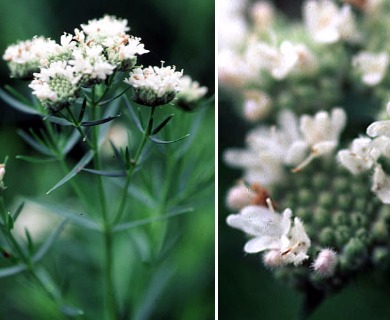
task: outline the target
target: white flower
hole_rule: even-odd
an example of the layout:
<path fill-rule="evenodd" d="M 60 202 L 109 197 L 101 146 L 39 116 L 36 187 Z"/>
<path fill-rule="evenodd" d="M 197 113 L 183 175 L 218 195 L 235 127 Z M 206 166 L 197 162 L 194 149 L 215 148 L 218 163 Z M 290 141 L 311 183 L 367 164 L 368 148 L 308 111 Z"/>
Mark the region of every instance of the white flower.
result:
<path fill-rule="evenodd" d="M 372 191 L 376 194 L 381 201 L 386 204 L 390 204 L 390 178 L 383 170 L 381 165 L 377 165 L 375 168 L 373 176 L 373 182 L 371 190 Z"/>
<path fill-rule="evenodd" d="M 340 163 L 352 173 L 357 174 L 371 169 L 377 159 L 380 155 L 377 149 L 374 148 L 373 140 L 367 137 L 361 137 L 353 140 L 350 150 L 344 149 L 339 151 L 337 156 Z"/>
<path fill-rule="evenodd" d="M 389 56 L 386 52 L 374 53 L 364 51 L 353 57 L 352 64 L 362 75 L 362 81 L 366 84 L 370 86 L 374 86 L 378 84 L 382 81 L 386 74 L 388 68 L 389 62 Z"/>
<path fill-rule="evenodd" d="M 72 102 L 77 98 L 79 89 L 80 88 L 79 83 L 82 75 L 77 75 L 73 67 L 69 65 L 64 61 L 57 61 L 50 64 L 49 68 L 42 68 L 40 72 L 34 74 L 35 78 L 28 87 L 33 88 L 33 94 L 41 101 L 44 106 L 54 110 L 59 110 L 64 106 Z"/>
<path fill-rule="evenodd" d="M 302 71 L 311 69 L 314 62 L 314 57 L 306 46 L 302 44 L 294 44 L 288 41 L 283 41 L 279 47 L 275 47 L 263 42 L 250 42 L 247 48 L 245 56 L 245 61 L 252 73 L 258 76 L 258 74 L 261 70 L 265 70 L 269 72 L 273 78 L 280 80 L 285 78 L 294 71 Z"/>
<path fill-rule="evenodd" d="M 138 55 L 141 55 L 150 52 L 144 48 L 144 44 L 141 43 L 141 38 L 139 38 L 123 34 L 124 35 L 115 36 L 106 38 L 102 44 L 106 49 L 107 56 L 110 63 L 118 66 L 118 68 L 122 70 L 126 70 L 131 69 L 135 65 L 136 61 Z"/>
<path fill-rule="evenodd" d="M 324 155 L 329 154 L 334 151 L 338 144 L 339 137 L 346 124 L 346 115 L 343 109 L 337 108 L 332 110 L 331 114 L 324 111 L 317 112 L 314 117 L 306 115 L 303 115 L 300 119 L 300 132 L 302 133 L 304 141 L 310 149 L 310 155 L 293 171 L 298 171 L 300 170 L 315 158 Z M 301 149 L 303 147 L 303 143 L 299 141 Z"/>
<path fill-rule="evenodd" d="M 14 45 L 9 46 L 4 53 L 3 58 L 7 62 L 11 72 L 11 76 L 19 78 L 30 77 L 33 73 L 38 71 L 41 63 L 41 59 L 45 58 L 49 54 L 54 51 L 55 51 L 58 46 L 53 40 L 47 39 L 43 37 L 34 37 L 32 40 L 21 41 Z"/>
<path fill-rule="evenodd" d="M 197 101 L 201 99 L 207 92 L 207 87 L 203 86 L 201 87 L 197 81 L 193 81 L 190 76 L 186 75 L 180 78 L 180 90 L 177 96 L 177 97 L 181 102 L 186 103 L 192 103 Z"/>
<path fill-rule="evenodd" d="M 148 68 L 136 68 L 131 71 L 129 77 L 123 81 L 133 87 L 135 102 L 149 106 L 154 106 L 166 104 L 172 100 L 180 90 L 180 80 L 183 74 L 183 71 L 179 72 L 176 71 L 175 67 L 153 67 L 149 66 Z"/>
<path fill-rule="evenodd" d="M 254 122 L 262 119 L 268 114 L 270 110 L 272 105 L 272 101 L 270 97 L 265 93 L 258 90 L 248 90 L 244 92 L 245 99 L 243 108 L 245 109 L 243 113 L 245 118 L 249 121 Z"/>
<path fill-rule="evenodd" d="M 243 150 L 235 149 L 231 149 L 224 153 L 224 160 L 230 165 L 234 167 L 244 168 L 244 179 L 250 183 L 258 183 L 263 186 L 268 186 L 284 179 L 284 164 L 297 164 L 297 160 L 302 160 L 304 154 L 297 154 L 302 151 L 297 149 L 289 149 L 293 142 L 300 139 L 297 120 L 295 116 L 289 111 L 283 111 L 278 119 L 279 128 L 260 127 L 250 132 L 247 139 L 248 148 Z"/>
<path fill-rule="evenodd" d="M 112 74 L 115 66 L 106 61 L 106 59 L 103 54 L 103 47 L 99 45 L 90 46 L 82 46 L 77 48 L 73 50 L 73 59 L 69 61 L 69 64 L 73 66 L 75 72 L 83 76 L 83 82 L 87 84 L 89 82 L 94 80 L 99 81 L 105 80 L 108 76 Z"/>
<path fill-rule="evenodd" d="M 354 18 L 352 14 L 350 6 L 344 5 L 340 10 L 333 1 L 327 0 L 313 1 L 315 0 L 309 0 L 304 4 L 303 13 L 306 27 L 311 36 L 316 42 L 323 43 L 334 43 L 340 40 L 345 40 L 352 41 L 357 40 L 360 36 L 357 32 Z"/>
<path fill-rule="evenodd" d="M 373 123 L 369 125 L 366 131 L 367 135 L 371 136 L 372 137 L 385 136 L 390 138 L 390 120 L 381 120 L 379 121 L 373 122 Z M 388 103 L 387 108 L 387 112 L 390 117 L 390 103 Z"/>
<path fill-rule="evenodd" d="M 312 266 L 315 272 L 319 274 L 320 276 L 325 277 L 329 277 L 333 275 L 334 274 L 337 263 L 337 254 L 334 250 L 326 248 L 321 250 L 318 255 Z"/>
<path fill-rule="evenodd" d="M 275 213 L 272 208 L 268 209 L 260 206 L 249 206 L 242 209 L 239 214 L 232 214 L 227 217 L 227 224 L 243 231 L 252 237 L 245 245 L 244 251 L 248 253 L 255 253 L 267 250 L 271 251 L 273 256 L 271 264 L 277 265 L 291 263 L 298 265 L 308 258 L 307 251 L 310 246 L 310 240 L 307 235 L 301 221 L 297 218 L 294 219 L 294 225 L 291 227 L 291 221 L 292 211 L 286 208 L 282 214 Z M 265 258 L 268 261 L 271 257 Z"/>
<path fill-rule="evenodd" d="M 81 24 L 81 28 L 86 35 L 93 39 L 110 37 L 119 35 L 123 34 L 130 29 L 127 25 L 127 19 L 119 19 L 113 16 L 105 15 L 104 17 L 99 19 L 95 19 L 88 21 L 88 24 Z"/>
<path fill-rule="evenodd" d="M 226 49 L 220 51 L 218 57 L 218 79 L 220 84 L 230 87 L 241 87 L 250 80 L 259 75 L 250 68 L 241 55 L 232 50 Z"/>

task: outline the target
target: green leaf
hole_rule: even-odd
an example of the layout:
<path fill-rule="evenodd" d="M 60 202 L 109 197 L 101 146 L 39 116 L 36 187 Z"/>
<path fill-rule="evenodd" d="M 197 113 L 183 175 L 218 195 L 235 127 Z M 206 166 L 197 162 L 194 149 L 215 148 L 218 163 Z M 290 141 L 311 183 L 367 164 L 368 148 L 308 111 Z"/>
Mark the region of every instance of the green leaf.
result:
<path fill-rule="evenodd" d="M 21 102 L 10 95 L 7 92 L 0 88 L 0 98 L 1 98 L 8 104 L 12 107 L 18 110 L 28 114 L 36 115 L 40 115 L 41 114 L 30 106 L 22 102 Z"/>
<path fill-rule="evenodd" d="M 109 140 L 109 142 L 114 152 L 115 157 L 117 160 L 120 166 L 124 169 L 126 168 L 126 164 L 125 161 L 117 147 L 115 146 L 111 140 Z"/>
<path fill-rule="evenodd" d="M 18 207 L 15 212 L 13 216 L 14 221 L 16 221 L 24 207 L 25 202 L 23 201 Z"/>
<path fill-rule="evenodd" d="M 102 101 L 97 105 L 101 106 L 107 104 L 123 95 L 125 93 L 132 87 L 130 86 L 128 87 L 120 93 L 117 95 L 113 97 L 106 100 Z"/>
<path fill-rule="evenodd" d="M 76 212 L 71 210 L 56 203 L 49 202 L 46 200 L 38 199 L 34 199 L 29 201 L 31 201 L 48 209 L 52 213 L 69 220 L 78 225 L 85 228 L 97 231 L 101 231 L 101 227 L 94 221 L 90 218 L 86 216 L 81 212 Z"/>
<path fill-rule="evenodd" d="M 46 158 L 37 157 L 31 156 L 18 155 L 17 154 L 16 159 L 23 160 L 27 162 L 34 163 L 46 163 L 56 161 L 57 159 L 52 157 Z"/>
<path fill-rule="evenodd" d="M 110 177 L 124 177 L 126 176 L 126 172 L 124 171 L 107 171 L 97 170 L 85 168 L 84 168 L 81 170 L 88 172 L 98 175 Z"/>
<path fill-rule="evenodd" d="M 64 227 L 67 222 L 67 219 L 65 219 L 60 223 L 59 223 L 55 230 L 53 232 L 46 240 L 42 245 L 34 256 L 33 255 L 32 261 L 35 263 L 42 259 L 56 240 L 60 234 Z"/>
<path fill-rule="evenodd" d="M 30 233 L 26 227 L 25 229 L 25 233 L 27 241 L 27 247 L 30 255 L 32 255 L 34 252 L 34 244 Z"/>
<path fill-rule="evenodd" d="M 14 226 L 14 221 L 10 213 L 7 213 L 6 218 L 6 227 L 8 231 L 12 230 Z"/>
<path fill-rule="evenodd" d="M 30 136 L 28 134 L 21 130 L 18 130 L 17 133 L 21 136 L 24 141 L 37 151 L 43 154 L 50 156 L 52 156 L 52 153 L 41 141 L 39 142 L 35 140 Z"/>
<path fill-rule="evenodd" d="M 143 133 L 144 133 L 144 129 L 140 121 L 141 116 L 138 118 L 135 113 L 133 109 L 132 105 L 128 99 L 125 99 L 125 102 L 130 115 L 130 116 L 138 129 Z"/>
<path fill-rule="evenodd" d="M 191 135 L 189 134 L 187 134 L 177 139 L 173 140 L 161 140 L 153 137 L 149 137 L 149 139 L 155 143 L 160 144 L 169 144 L 177 142 L 186 138 Z"/>
<path fill-rule="evenodd" d="M 47 120 L 53 123 L 64 126 L 73 126 L 75 125 L 71 122 L 63 118 L 52 116 L 48 116 L 43 119 L 46 120 Z"/>
<path fill-rule="evenodd" d="M 152 135 L 153 135 L 157 134 L 160 130 L 164 128 L 172 118 L 174 115 L 175 114 L 170 114 L 172 115 L 167 116 L 156 128 L 152 130 Z"/>
<path fill-rule="evenodd" d="M 0 269 L 0 278 L 6 277 L 10 276 L 15 275 L 24 271 L 27 269 L 25 265 L 17 265 L 12 267 L 4 268 Z"/>
<path fill-rule="evenodd" d="M 80 125 L 85 127 L 89 127 L 103 124 L 111 121 L 121 116 L 120 114 L 115 116 L 110 116 L 106 118 L 97 120 L 95 121 L 86 121 L 81 123 Z"/>
<path fill-rule="evenodd" d="M 87 100 L 88 99 L 84 98 L 82 104 L 79 115 L 78 119 L 78 123 L 80 123 L 82 120 L 84 116 L 85 111 L 87 104 Z"/>
<path fill-rule="evenodd" d="M 164 215 L 153 217 L 137 220 L 135 221 L 122 223 L 115 226 L 114 225 L 113 231 L 116 232 L 123 231 L 136 227 L 143 225 L 148 224 L 155 221 L 167 219 L 176 216 L 194 211 L 193 208 L 178 208 L 176 209 L 171 211 Z"/>
<path fill-rule="evenodd" d="M 65 145 L 63 149 L 63 153 L 64 155 L 68 153 L 76 144 L 79 140 L 80 139 L 80 135 L 78 131 L 76 130 L 74 130 L 72 134 L 67 140 Z"/>
<path fill-rule="evenodd" d="M 50 193 L 61 186 L 67 182 L 80 172 L 81 169 L 85 166 L 92 160 L 94 153 L 91 149 L 83 157 L 67 175 L 62 179 L 52 188 L 46 193 L 48 194 Z"/>

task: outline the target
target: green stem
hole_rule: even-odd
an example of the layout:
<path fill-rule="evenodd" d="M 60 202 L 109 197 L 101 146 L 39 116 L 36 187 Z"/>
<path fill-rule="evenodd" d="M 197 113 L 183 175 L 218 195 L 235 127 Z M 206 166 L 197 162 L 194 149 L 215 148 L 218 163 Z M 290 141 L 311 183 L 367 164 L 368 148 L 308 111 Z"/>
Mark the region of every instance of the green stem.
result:
<path fill-rule="evenodd" d="M 308 319 L 324 300 L 325 298 L 325 293 L 315 288 L 310 285 L 309 284 L 304 292 L 304 299 L 302 307 L 299 316 L 299 320 L 304 320 Z"/>
<path fill-rule="evenodd" d="M 100 202 L 102 212 L 104 241 L 105 254 L 104 261 L 104 275 L 105 295 L 109 319 L 113 320 L 118 319 L 118 309 L 113 278 L 113 239 L 112 226 L 108 217 L 106 197 L 103 184 L 102 177 L 98 175 L 96 175 L 97 181 L 98 195 Z M 99 126 L 95 126 L 92 131 L 92 147 L 94 151 L 94 168 L 97 170 L 101 170 L 101 160 L 99 152 L 99 144 L 98 140 L 99 134 Z M 92 120 L 96 119 L 98 104 L 95 99 L 95 92 L 93 86 L 92 93 L 92 100 L 90 104 Z"/>
<path fill-rule="evenodd" d="M 133 159 L 132 158 L 131 166 L 127 173 L 126 181 L 123 190 L 121 198 L 120 203 L 116 212 L 113 223 L 115 224 L 119 222 L 121 218 L 128 199 L 127 191 L 130 184 L 133 173 L 138 164 L 139 159 L 141 155 L 147 141 L 151 134 L 153 123 L 153 118 L 155 111 L 156 107 L 152 107 L 150 111 L 147 129 L 145 131 L 142 139 L 140 144 L 137 149 L 136 153 Z"/>

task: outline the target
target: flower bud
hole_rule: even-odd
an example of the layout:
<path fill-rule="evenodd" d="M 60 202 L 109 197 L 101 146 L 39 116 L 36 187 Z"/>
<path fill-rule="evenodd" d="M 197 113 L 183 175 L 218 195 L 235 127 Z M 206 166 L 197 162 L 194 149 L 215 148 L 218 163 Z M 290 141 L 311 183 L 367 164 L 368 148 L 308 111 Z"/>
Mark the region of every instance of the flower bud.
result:
<path fill-rule="evenodd" d="M 263 257 L 263 262 L 266 267 L 273 268 L 281 266 L 283 263 L 283 257 L 280 252 L 281 251 L 275 250 L 270 250 L 264 254 Z"/>
<path fill-rule="evenodd" d="M 315 272 L 324 277 L 329 277 L 333 275 L 335 271 L 335 268 L 337 264 L 337 253 L 331 249 L 322 249 L 318 255 L 312 266 Z"/>
<path fill-rule="evenodd" d="M 226 200 L 226 204 L 228 208 L 235 210 L 240 210 L 245 207 L 251 204 L 255 198 L 256 197 L 256 193 L 246 186 L 245 185 L 245 184 L 241 182 L 231 188 L 228 193 Z"/>
<path fill-rule="evenodd" d="M 5 175 L 5 164 L 0 164 L 0 183 L 2 183 L 4 175 Z"/>
<path fill-rule="evenodd" d="M 257 121 L 262 119 L 269 113 L 272 102 L 270 97 L 264 93 L 260 91 L 254 90 L 249 90 L 244 93 L 245 98 L 244 107 L 244 116 L 246 120 L 253 122 Z"/>

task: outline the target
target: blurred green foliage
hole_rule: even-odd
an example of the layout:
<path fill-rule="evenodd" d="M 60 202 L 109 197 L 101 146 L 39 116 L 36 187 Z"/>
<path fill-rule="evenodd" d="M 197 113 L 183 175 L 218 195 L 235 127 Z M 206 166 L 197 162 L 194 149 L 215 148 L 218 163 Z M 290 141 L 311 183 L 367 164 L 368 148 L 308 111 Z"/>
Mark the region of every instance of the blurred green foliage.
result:
<path fill-rule="evenodd" d="M 197 204 L 195 211 L 163 222 L 157 222 L 122 233 L 117 240 L 115 250 L 116 283 L 121 297 L 127 297 L 137 308 L 129 311 L 130 319 L 214 319 L 214 185 L 211 183 L 190 200 Z M 133 35 L 140 37 L 150 53 L 138 59 L 144 66 L 159 65 L 162 59 L 168 64 L 174 64 L 185 73 L 209 88 L 209 97 L 214 93 L 214 2 L 209 0 L 174 1 L 164 2 L 153 0 L 135 2 L 115 1 L 84 1 L 19 0 L 0 2 L 0 50 L 2 54 L 8 45 L 38 35 L 44 35 L 58 41 L 63 32 L 73 32 L 74 28 L 87 21 L 108 14 L 127 19 Z M 95 308 L 102 300 L 99 283 L 90 284 L 91 278 L 100 281 L 101 271 L 102 241 L 101 234 L 86 232 L 78 227 L 68 227 L 64 234 L 55 244 L 43 261 L 53 279 L 65 293 L 65 299 L 72 305 L 85 309 L 87 315 L 81 319 L 101 319 L 100 308 Z M 15 204 L 22 197 L 43 196 L 63 175 L 55 163 L 33 165 L 14 158 L 19 154 L 36 154 L 27 147 L 16 133 L 17 129 L 37 128 L 41 126 L 39 119 L 19 113 L 0 101 L 0 163 L 7 154 L 9 159 L 5 181 L 8 188 L 5 194 L 6 202 Z M 62 319 L 55 306 L 39 289 L 29 283 L 25 276 L 1 279 L 1 287 L 4 294 L 0 302 L 0 319 Z M 195 140 L 187 154 L 189 160 L 186 165 L 198 168 L 183 186 L 191 185 L 191 180 L 205 175 L 205 171 L 214 171 L 214 105 L 210 104 L 202 111 L 205 113 Z M 180 136 L 196 117 L 198 112 L 188 113 L 172 108 L 166 111 L 176 115 L 170 124 L 172 136 Z M 9 84 L 28 94 L 26 84 L 9 79 L 6 64 L 0 63 L 0 85 Z M 62 204 L 72 206 L 76 203 L 71 191 L 65 186 L 52 194 Z M 175 145 L 159 148 L 154 160 L 158 169 L 163 167 L 165 155 L 175 149 Z M 133 219 L 146 218 L 136 213 L 145 211 L 145 204 L 135 201 L 130 205 L 134 212 Z M 158 241 L 162 241 L 160 251 L 166 251 L 164 258 L 159 261 L 153 261 L 153 252 L 157 251 Z M 84 179 L 80 184 L 89 189 L 88 174 L 82 174 Z M 159 172 L 155 178 L 154 192 L 159 192 Z M 81 150 L 79 146 L 71 155 L 78 159 Z M 160 237 L 148 237 L 160 229 Z M 112 190 L 119 186 L 113 182 Z M 154 212 L 147 212 L 152 217 Z"/>

